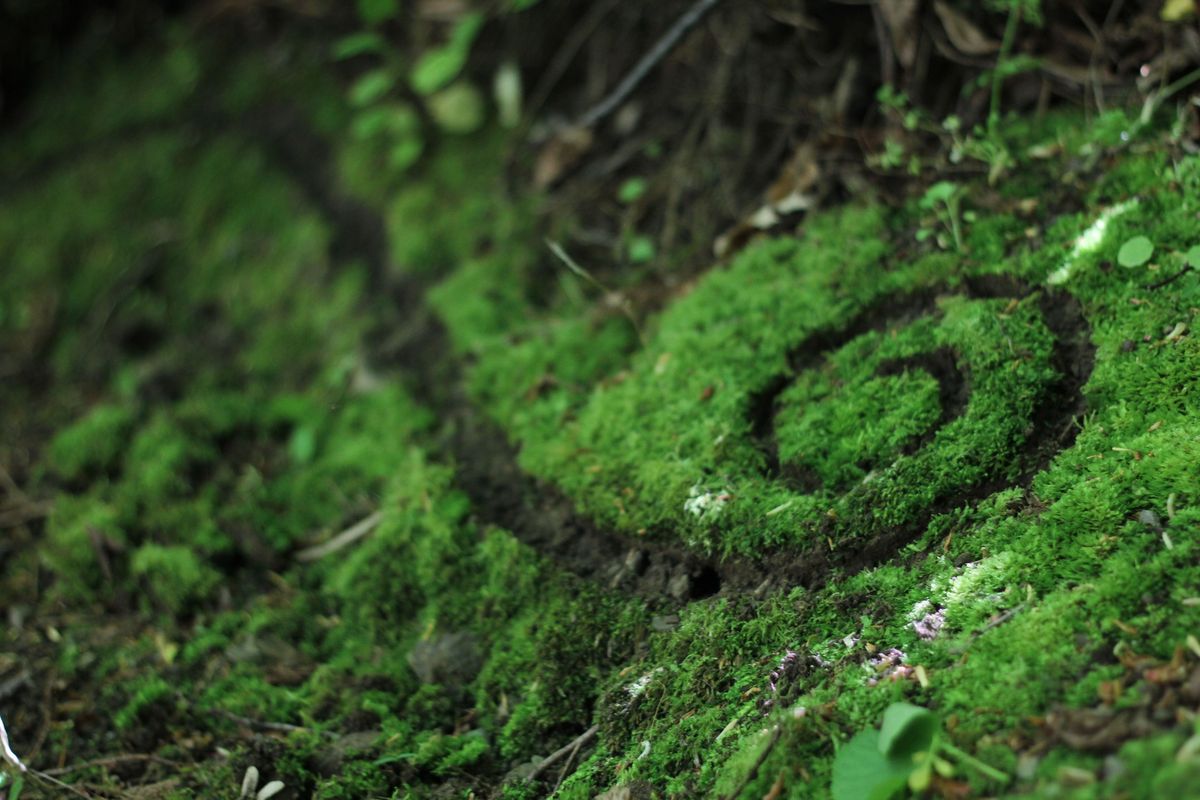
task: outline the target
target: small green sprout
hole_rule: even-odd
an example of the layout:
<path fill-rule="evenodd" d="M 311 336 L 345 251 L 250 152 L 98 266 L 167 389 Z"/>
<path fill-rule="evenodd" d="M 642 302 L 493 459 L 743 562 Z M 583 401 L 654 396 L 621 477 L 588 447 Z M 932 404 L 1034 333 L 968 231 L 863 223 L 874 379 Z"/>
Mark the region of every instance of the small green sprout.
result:
<path fill-rule="evenodd" d="M 653 260 L 656 254 L 656 248 L 654 242 L 650 237 L 643 235 L 636 235 L 629 241 L 628 248 L 628 256 L 631 262 L 636 263 L 644 263 Z"/>
<path fill-rule="evenodd" d="M 951 777 L 955 771 L 954 765 L 942 757 L 942 752 L 975 769 L 996 782 L 1007 783 L 1008 776 L 955 747 L 940 736 L 940 723 L 936 715 L 924 708 L 899 701 L 889 706 L 885 711 L 881 728 L 862 731 L 841 748 L 834 761 L 832 787 L 833 800 L 887 800 L 899 794 L 905 787 L 914 792 L 921 792 L 931 786 L 934 771 L 944 777 Z"/>
<path fill-rule="evenodd" d="M 919 204 L 920 208 L 934 212 L 938 220 L 951 236 L 955 250 L 961 251 L 964 247 L 962 223 L 974 221 L 974 213 L 962 211 L 962 190 L 959 185 L 948 181 L 940 181 L 929 187 Z M 923 241 L 935 234 L 931 229 L 924 228 L 917 232 L 917 241 Z M 951 243 L 942 234 L 937 236 L 937 243 L 945 250 Z"/>
<path fill-rule="evenodd" d="M 623 182 L 619 188 L 618 193 L 618 198 L 621 203 L 628 205 L 634 203 L 645 194 L 647 187 L 647 183 L 645 179 L 641 177 L 632 177 Z"/>
<path fill-rule="evenodd" d="M 1123 244 L 1118 253 L 1118 262 L 1122 267 L 1133 268 L 1143 265 L 1150 259 L 1154 251 L 1154 246 L 1150 239 L 1143 235 L 1139 235 L 1129 239 Z"/>

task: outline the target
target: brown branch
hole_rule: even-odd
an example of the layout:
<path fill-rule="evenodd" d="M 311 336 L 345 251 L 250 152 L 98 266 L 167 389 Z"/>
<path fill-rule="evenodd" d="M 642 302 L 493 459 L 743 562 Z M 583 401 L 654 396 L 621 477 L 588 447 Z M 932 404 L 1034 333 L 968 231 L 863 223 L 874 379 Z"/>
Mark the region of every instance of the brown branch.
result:
<path fill-rule="evenodd" d="M 215 713 L 252 730 L 271 732 L 316 732 L 312 729 L 287 723 L 257 720 L 239 715 L 223 709 L 215 709 Z"/>
<path fill-rule="evenodd" d="M 41 775 L 52 776 L 59 776 L 95 767 L 110 766 L 134 762 L 149 762 L 172 767 L 177 766 L 177 762 L 152 754 L 121 754 L 108 757 L 100 758 L 75 764 L 43 771 Z"/>
<path fill-rule="evenodd" d="M 581 128 L 589 128 L 608 116 L 619 107 L 647 76 L 652 69 L 671 51 L 681 38 L 722 0 L 697 0 L 634 66 L 626 76 L 609 94 L 579 117 L 574 126 Z"/>
<path fill-rule="evenodd" d="M 0 529 L 11 528 L 38 519 L 48 516 L 52 510 L 52 504 L 48 502 L 30 502 L 0 511 Z"/>
<path fill-rule="evenodd" d="M 599 729 L 599 725 L 593 725 L 570 743 L 551 754 L 539 764 L 534 769 L 528 776 L 528 780 L 533 781 L 551 766 L 569 754 L 576 752 L 585 744 L 595 737 Z"/>
<path fill-rule="evenodd" d="M 382 520 L 383 516 L 382 512 L 376 511 L 322 544 L 313 546 L 300 551 L 295 555 L 298 561 L 314 561 L 343 548 L 364 537 L 373 531 Z"/>

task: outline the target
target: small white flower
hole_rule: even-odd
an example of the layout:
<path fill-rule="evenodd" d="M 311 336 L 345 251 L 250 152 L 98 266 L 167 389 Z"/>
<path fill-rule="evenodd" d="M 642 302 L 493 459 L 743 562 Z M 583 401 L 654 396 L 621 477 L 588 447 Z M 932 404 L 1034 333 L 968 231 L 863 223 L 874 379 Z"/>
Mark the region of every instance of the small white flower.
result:
<path fill-rule="evenodd" d="M 733 496 L 726 490 L 710 491 L 704 491 L 700 484 L 691 487 L 689 491 L 689 497 L 684 504 L 684 511 L 698 518 L 715 517 L 720 513 Z"/>
<path fill-rule="evenodd" d="M 907 621 L 912 622 L 921 619 L 927 614 L 933 603 L 928 598 L 915 603 L 907 616 Z"/>
<path fill-rule="evenodd" d="M 1123 214 L 1137 206 L 1138 201 L 1134 199 L 1107 208 L 1076 240 L 1071 253 L 1067 258 L 1047 279 L 1049 285 L 1061 285 L 1070 278 L 1077 262 L 1080 257 L 1095 250 L 1102 244 L 1109 222 L 1115 217 Z"/>
<path fill-rule="evenodd" d="M 625 690 L 629 697 L 630 702 L 640 696 L 659 673 L 663 671 L 663 667 L 658 667 L 643 675 L 627 686 Z"/>

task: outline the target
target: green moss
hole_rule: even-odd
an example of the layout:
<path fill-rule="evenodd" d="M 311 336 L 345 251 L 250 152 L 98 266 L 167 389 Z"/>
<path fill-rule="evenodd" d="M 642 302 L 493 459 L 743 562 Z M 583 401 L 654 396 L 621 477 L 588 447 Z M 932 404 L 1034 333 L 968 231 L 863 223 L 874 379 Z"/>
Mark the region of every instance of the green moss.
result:
<path fill-rule="evenodd" d="M 205 563 L 190 548 L 179 546 L 163 546 L 155 544 L 144 544 L 133 553 L 130 563 L 131 574 L 143 584 L 156 605 L 175 615 L 185 613 L 194 602 L 204 599 L 222 581 L 219 573 Z"/>
<path fill-rule="evenodd" d="M 103 501 L 97 493 L 76 498 L 65 496 L 58 499 L 49 521 L 45 546 L 42 550 L 43 558 L 58 577 L 57 590 L 66 597 L 81 600 L 90 600 L 96 597 L 98 592 L 109 587 L 112 575 L 107 575 L 100 559 L 107 542 L 111 542 L 119 548 L 126 543 L 126 532 L 120 527 L 115 509 Z"/>
<path fill-rule="evenodd" d="M 962 256 L 913 243 L 921 209 L 857 205 L 809 215 L 800 234 L 767 240 L 698 278 L 637 327 L 543 249 L 534 233 L 535 201 L 499 199 L 504 137 L 493 131 L 450 142 L 397 185 L 355 143 L 340 147 L 339 174 L 384 213 L 395 268 L 436 284 L 429 298 L 464 366 L 467 392 L 519 445 L 521 465 L 556 485 L 599 523 L 670 546 L 766 562 L 830 548 L 849 564 L 863 543 L 900 529 L 913 539 L 872 567 L 666 609 L 566 574 L 506 531 L 488 527 L 456 484 L 437 410 L 418 407 L 395 376 L 367 368 L 368 332 L 394 325 L 359 264 L 329 264 L 330 224 L 257 144 L 235 133 L 198 140 L 170 126 L 80 157 L 7 195 L 0 244 L 14 266 L 0 275 L 0 330 L 13 341 L 42 340 L 58 408 L 0 399 L 57 433 L 34 473 L 55 502 L 43 536 L 22 539 L 54 576 L 53 619 L 65 626 L 56 662 L 75 687 L 108 684 L 117 713 L 46 741 L 74 760 L 108 753 L 113 733 L 210 736 L 235 755 L 184 768 L 180 796 L 223 796 L 237 790 L 232 762 L 255 763 L 299 792 L 326 798 L 471 792 L 517 798 L 545 793 L 509 774 L 598 724 L 601 732 L 567 773 L 559 797 L 590 798 L 616 784 L 650 788 L 661 797 L 826 797 L 836 750 L 900 698 L 937 710 L 954 744 L 1015 776 L 1022 747 L 1045 734 L 1033 721 L 1059 705 L 1094 706 L 1099 685 L 1122 674 L 1114 650 L 1167 660 L 1196 628 L 1200 359 L 1194 334 L 1200 282 L 1179 271 L 1195 237 L 1197 159 L 1101 152 L 1129 119 L 1108 116 L 1090 132 L 1056 117 L 1012 133 L 1018 161 L 1009 199 L 1056 195 L 1020 138 L 1052 143 L 1105 168 L 1077 213 L 985 214 L 975 186 L 961 187 L 975 212 Z M 79 131 L 43 132 L 86 98 L 86 76 L 63 80 L 61 105 L 39 100 L 17 152 L 34 159 L 122 126 L 174 113 L 192 96 L 203 50 L 187 45 L 161 66 L 162 81 L 104 68 L 96 115 Z M 1099 768 L 1100 759 L 1058 748 L 1033 778 L 1002 786 L 962 771 L 974 795 L 1033 792 L 1038 796 L 1187 796 L 1195 765 L 1175 757 L 1190 731 L 1172 730 L 1122 747 L 1124 771 L 1083 790 L 1067 789 L 1057 767 Z M 1038 287 L 1066 266 L 1056 284 L 1081 304 L 1097 360 L 1084 388 L 1087 416 L 1045 433 L 1046 452 L 1025 452 L 1062 375 Z M 213 96 L 233 109 L 255 109 L 289 70 L 230 64 Z M 117 645 L 97 634 L 91 606 L 129 598 L 144 637 Z M 310 564 L 295 553 L 378 511 L 379 525 L 361 540 Z M 1036 290 L 1022 298 L 971 296 L 968 278 L 1015 276 Z M 1155 259 L 1133 270 L 1115 266 L 1120 243 L 1137 234 L 1155 242 Z M 1088 251 L 1074 244 L 1105 206 L 1135 199 Z M 335 137 L 345 116 L 334 94 L 317 92 L 306 108 Z M 773 470 L 754 402 L 778 383 L 768 414 L 786 480 Z M 307 729 L 251 738 L 219 711 Z M 43 585 L 21 556 L 6 564 L 17 588 Z M 945 397 L 942 371 L 961 373 L 964 398 Z M 613 289 L 629 289 L 639 274 L 613 269 Z M 352 731 L 361 745 L 325 761 Z M 934 637 L 918 628 L 935 611 L 942 624 Z M 879 663 L 895 647 L 904 663 Z"/>
<path fill-rule="evenodd" d="M 49 457 L 51 465 L 57 473 L 68 480 L 77 481 L 91 475 L 97 475 L 111 471 L 117 466 L 126 446 L 126 437 L 135 422 L 135 415 L 128 407 L 114 405 L 95 407 L 76 423 L 58 433 L 51 442 Z"/>
<path fill-rule="evenodd" d="M 365 797 L 384 796 L 388 790 L 387 783 L 377 765 L 366 761 L 355 761 L 345 766 L 336 778 L 322 781 L 318 785 L 313 795 L 314 800 L 352 800 Z"/>
<path fill-rule="evenodd" d="M 168 700 L 174 696 L 175 690 L 168 682 L 156 675 L 139 681 L 133 689 L 130 699 L 115 715 L 114 724 L 118 730 L 128 730 L 143 717 L 151 713 L 156 707 L 169 706 Z"/>

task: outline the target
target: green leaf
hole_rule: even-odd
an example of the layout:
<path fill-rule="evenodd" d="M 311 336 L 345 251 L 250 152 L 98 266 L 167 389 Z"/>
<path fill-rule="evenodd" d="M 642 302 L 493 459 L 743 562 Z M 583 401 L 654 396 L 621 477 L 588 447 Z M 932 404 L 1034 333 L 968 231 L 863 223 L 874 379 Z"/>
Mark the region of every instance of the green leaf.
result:
<path fill-rule="evenodd" d="M 1185 256 L 1187 264 L 1196 269 L 1200 269 L 1200 245 L 1195 245 L 1188 250 Z"/>
<path fill-rule="evenodd" d="M 332 51 L 335 59 L 342 60 L 368 53 L 380 53 L 387 49 L 387 43 L 383 38 L 374 32 L 364 31 L 343 38 L 334 43 Z"/>
<path fill-rule="evenodd" d="M 412 165 L 422 154 L 424 146 L 418 114 L 409 105 L 401 103 L 388 103 L 371 107 L 356 114 L 352 121 L 351 132 L 357 140 L 381 142 L 386 151 L 389 166 L 395 170 L 402 171 Z"/>
<path fill-rule="evenodd" d="M 653 241 L 649 236 L 640 235 L 635 237 L 629 242 L 628 255 L 630 260 L 634 263 L 644 263 L 653 259 L 656 254 L 656 249 Z"/>
<path fill-rule="evenodd" d="M 359 16 L 367 25 L 376 25 L 396 15 L 399 10 L 398 0 L 358 0 L 357 5 Z"/>
<path fill-rule="evenodd" d="M 463 80 L 455 83 L 429 97 L 428 106 L 431 115 L 440 128 L 448 132 L 461 134 L 473 132 L 483 125 L 485 114 L 484 101 L 481 94 L 469 81 Z"/>
<path fill-rule="evenodd" d="M 928 789 L 932 781 L 932 772 L 933 766 L 931 761 L 927 759 L 909 774 L 907 781 L 908 787 L 914 792 L 921 793 Z"/>
<path fill-rule="evenodd" d="M 389 109 L 381 107 L 368 109 L 354 116 L 351 125 L 351 135 L 358 140 L 367 140 L 379 135 L 388 128 Z"/>
<path fill-rule="evenodd" d="M 1133 268 L 1145 264 L 1152 256 L 1154 249 L 1153 243 L 1145 236 L 1135 236 L 1126 241 L 1119 250 L 1118 257 L 1118 262 L 1122 267 Z"/>
<path fill-rule="evenodd" d="M 377 69 L 366 72 L 354 83 L 349 92 L 349 97 L 351 104 L 357 107 L 362 107 L 370 104 L 380 99 L 392 89 L 395 83 L 395 78 L 389 71 L 382 69 Z"/>
<path fill-rule="evenodd" d="M 466 62 L 470 48 L 482 27 L 485 19 L 482 13 L 476 12 L 464 16 L 457 24 L 448 42 L 443 46 L 429 50 L 422 55 L 412 70 L 411 83 L 414 90 L 423 95 L 429 95 L 445 87 L 459 74 Z"/>
<path fill-rule="evenodd" d="M 930 186 L 920 202 L 921 207 L 927 209 L 931 209 L 935 207 L 938 202 L 946 203 L 956 194 L 959 188 L 957 184 L 947 181 L 940 181 Z"/>
<path fill-rule="evenodd" d="M 306 426 L 295 429 L 289 443 L 289 454 L 294 462 L 300 464 L 310 463 L 315 456 L 317 444 L 316 439 L 316 433 L 312 427 Z"/>
<path fill-rule="evenodd" d="M 391 150 L 388 157 L 389 166 L 396 171 L 403 171 L 416 162 L 423 152 L 423 142 L 416 137 L 399 141 Z"/>
<path fill-rule="evenodd" d="M 645 179 L 640 177 L 635 177 L 627 180 L 621 185 L 618 191 L 618 199 L 625 204 L 631 204 L 640 198 L 645 192 L 647 187 L 647 183 Z"/>
<path fill-rule="evenodd" d="M 927 709 L 907 703 L 900 702 L 891 704 L 885 711 L 878 743 L 882 754 L 892 757 L 899 757 L 911 762 L 911 758 L 916 752 L 929 752 L 938 726 L 937 717 Z"/>
<path fill-rule="evenodd" d="M 839 750 L 833 764 L 832 793 L 834 800 L 887 800 L 906 786 L 912 766 L 900 759 L 889 758 L 882 753 L 879 747 L 880 732 L 872 729 L 859 733 Z"/>
<path fill-rule="evenodd" d="M 381 135 L 387 135 L 397 138 L 420 137 L 420 120 L 417 114 L 409 105 L 402 103 L 389 103 L 367 109 L 355 116 L 352 126 L 352 132 L 355 137 L 361 139 L 369 139 Z"/>
<path fill-rule="evenodd" d="M 497 107 L 499 120 L 502 126 L 508 128 L 516 127 L 520 121 L 522 110 L 522 81 L 519 69 L 513 61 L 507 61 L 496 70 L 493 82 L 493 96 Z"/>

